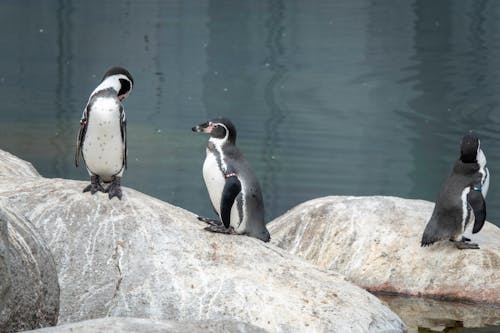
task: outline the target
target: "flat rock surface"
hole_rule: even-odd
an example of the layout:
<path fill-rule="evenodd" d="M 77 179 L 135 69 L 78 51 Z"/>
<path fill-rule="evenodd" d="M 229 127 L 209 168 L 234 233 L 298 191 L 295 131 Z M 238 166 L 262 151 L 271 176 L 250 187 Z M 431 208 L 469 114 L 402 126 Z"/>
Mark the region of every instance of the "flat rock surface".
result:
<path fill-rule="evenodd" d="M 272 235 L 272 242 L 291 253 L 297 255 L 322 268 L 331 269 L 345 275 L 350 281 L 371 291 L 384 291 L 412 295 L 422 295 L 448 299 L 463 300 L 500 304 L 500 229 L 487 221 L 480 233 L 468 236 L 479 245 L 481 250 L 458 250 L 451 242 L 445 241 L 424 248 L 420 247 L 420 240 L 426 224 L 432 213 L 433 203 L 420 200 L 411 200 L 392 197 L 325 197 L 303 203 L 271 222 L 268 227 Z"/>
<path fill-rule="evenodd" d="M 178 322 L 137 318 L 115 317 L 102 318 L 90 320 L 53 327 L 44 328 L 25 332 L 40 333 L 132 333 L 138 332 L 143 333 L 265 333 L 266 331 L 251 325 L 232 321 L 209 321 L 187 322 Z"/>
<path fill-rule="evenodd" d="M 195 214 L 127 188 L 123 188 L 123 200 L 109 200 L 103 192 L 95 195 L 81 192 L 87 182 L 41 178 L 25 179 L 13 185 L 14 179 L 0 177 L 0 196 L 31 220 L 45 239 L 55 258 L 61 289 L 60 324 L 110 316 L 135 317 L 181 321 L 206 320 L 234 320 L 247 323 L 275 332 L 404 332 L 406 328 L 400 319 L 374 296 L 348 282 L 340 274 L 323 271 L 273 245 L 245 236 L 214 234 L 203 230 L 205 224 L 196 220 Z"/>
<path fill-rule="evenodd" d="M 59 299 L 59 290 L 56 267 L 52 256 L 42 240 L 29 221 L 11 209 L 5 201 L 0 201 L 0 332 L 4 333 L 55 325 L 58 317 Z"/>

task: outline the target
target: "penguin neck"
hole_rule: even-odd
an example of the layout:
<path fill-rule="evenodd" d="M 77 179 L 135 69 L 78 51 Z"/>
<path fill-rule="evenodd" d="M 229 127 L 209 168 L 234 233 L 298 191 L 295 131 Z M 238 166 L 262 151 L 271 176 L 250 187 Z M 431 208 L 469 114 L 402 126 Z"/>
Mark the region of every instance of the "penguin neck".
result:
<path fill-rule="evenodd" d="M 91 95 L 91 96 L 100 91 L 108 89 L 112 89 L 117 95 L 120 90 L 121 86 L 120 80 L 119 82 L 120 76 L 121 75 L 114 75 L 107 78 L 100 83 L 94 90 Z"/>
<path fill-rule="evenodd" d="M 480 167 L 478 163 L 474 162 L 470 163 L 465 163 L 459 159 L 455 162 L 455 164 L 453 170 L 454 173 L 463 174 L 471 174 L 479 171 Z"/>
<path fill-rule="evenodd" d="M 217 149 L 222 150 L 224 146 L 233 145 L 235 144 L 229 140 L 227 136 L 223 138 L 219 138 L 211 137 L 209 139 L 209 143 L 210 143 L 216 147 Z"/>

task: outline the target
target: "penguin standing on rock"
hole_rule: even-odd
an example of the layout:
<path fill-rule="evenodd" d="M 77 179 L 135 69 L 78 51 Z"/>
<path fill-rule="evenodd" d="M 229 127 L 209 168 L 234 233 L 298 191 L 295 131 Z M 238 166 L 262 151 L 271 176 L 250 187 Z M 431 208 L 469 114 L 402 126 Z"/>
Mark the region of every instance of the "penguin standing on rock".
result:
<path fill-rule="evenodd" d="M 85 108 L 80 122 L 81 126 L 78 134 L 75 161 L 75 165 L 78 167 L 81 154 L 91 179 L 91 184 L 84 188 L 83 192 L 89 191 L 93 194 L 99 191 L 108 193 L 110 200 L 114 197 L 122 199 L 121 178 L 127 165 L 126 118 L 121 101 L 128 97 L 134 83 L 132 76 L 126 69 L 119 67 L 113 67 L 106 72 L 101 82 L 92 93 Z M 111 183 L 108 187 L 104 188 L 102 183 Z"/>
<path fill-rule="evenodd" d="M 463 137 L 461 145 L 461 156 L 455 163 L 452 172 L 443 185 L 435 205 L 434 210 L 422 236 L 421 246 L 428 246 L 440 240 L 448 240 L 453 241 L 458 249 L 480 249 L 476 243 L 470 243 L 470 239 L 462 236 L 467 227 L 473 224 L 473 233 L 479 232 L 483 226 L 486 219 L 486 208 L 485 199 L 489 188 L 490 176 L 486 164 L 486 158 L 480 147 L 480 140 L 470 133 Z"/>
<path fill-rule="evenodd" d="M 199 125 L 192 128 L 193 132 L 202 132 L 210 134 L 206 150 L 206 156 L 203 167 L 203 176 L 213 208 L 220 217 L 221 221 L 200 217 L 198 219 L 209 224 L 205 229 L 212 232 L 232 234 L 242 234 L 257 238 L 265 242 L 270 241 L 270 236 L 264 221 L 264 209 L 263 200 L 259 183 L 253 171 L 235 144 L 236 138 L 236 130 L 232 122 L 224 118 L 219 118 Z"/>

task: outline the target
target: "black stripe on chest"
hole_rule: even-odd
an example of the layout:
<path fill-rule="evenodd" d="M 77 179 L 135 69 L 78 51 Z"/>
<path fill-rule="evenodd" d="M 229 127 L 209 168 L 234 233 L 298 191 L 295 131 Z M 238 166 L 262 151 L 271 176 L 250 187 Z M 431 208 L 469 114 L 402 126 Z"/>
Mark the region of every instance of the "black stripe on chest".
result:
<path fill-rule="evenodd" d="M 225 171 L 222 167 L 222 157 L 219 151 L 216 147 L 212 142 L 208 142 L 207 147 L 208 151 L 215 156 L 217 164 L 219 169 L 223 174 L 224 176 Z"/>

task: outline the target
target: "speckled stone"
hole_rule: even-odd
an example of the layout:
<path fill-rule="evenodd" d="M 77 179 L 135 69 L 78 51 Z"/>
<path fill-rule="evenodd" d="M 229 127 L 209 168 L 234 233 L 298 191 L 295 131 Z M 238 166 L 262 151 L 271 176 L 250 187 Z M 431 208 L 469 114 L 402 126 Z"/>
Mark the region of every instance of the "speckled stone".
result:
<path fill-rule="evenodd" d="M 133 332 L 148 333 L 265 333 L 266 331 L 260 328 L 244 323 L 233 321 L 208 321 L 178 322 L 137 318 L 115 317 L 102 318 L 90 320 L 53 327 L 44 328 L 25 332 L 38 333 L 129 333 Z"/>
<path fill-rule="evenodd" d="M 321 270 L 275 246 L 250 237 L 235 235 L 214 234 L 204 230 L 205 224 L 197 220 L 194 214 L 131 189 L 123 188 L 123 200 L 109 200 L 105 194 L 82 193 L 83 182 L 67 180 L 38 178 L 13 184 L 14 180 L 0 177 L 0 196 L 6 199 L 33 222 L 46 241 L 55 258 L 61 289 L 60 324 L 107 316 L 136 317 L 179 321 L 218 320 L 234 320 L 244 322 L 272 332 L 405 332 L 406 328 L 402 321 L 374 296 L 348 282 L 339 274 Z"/>
<path fill-rule="evenodd" d="M 58 317 L 59 301 L 59 289 L 55 264 L 51 254 L 41 238 L 29 221 L 9 207 L 5 200 L 0 200 L 0 332 L 4 333 L 55 325 Z"/>

